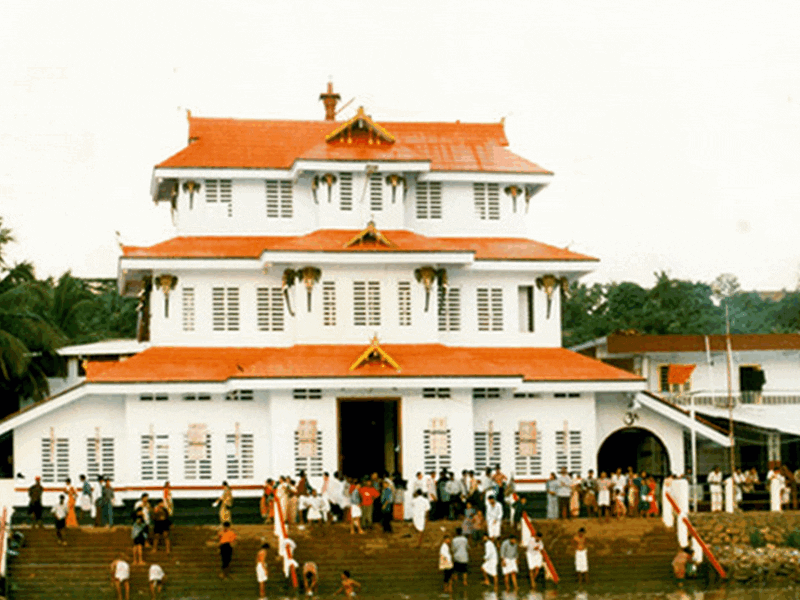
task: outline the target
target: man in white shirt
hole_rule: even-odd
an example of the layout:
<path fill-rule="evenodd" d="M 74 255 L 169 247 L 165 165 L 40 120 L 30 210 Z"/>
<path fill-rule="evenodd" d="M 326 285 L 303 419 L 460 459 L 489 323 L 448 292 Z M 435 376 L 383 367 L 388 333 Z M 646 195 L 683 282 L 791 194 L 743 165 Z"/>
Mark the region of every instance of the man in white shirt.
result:
<path fill-rule="evenodd" d="M 50 510 L 54 515 L 57 540 L 60 545 L 67 545 L 67 542 L 64 540 L 63 533 L 65 527 L 68 510 L 65 504 L 65 498 L 64 494 L 59 494 L 59 503 Z"/>
<path fill-rule="evenodd" d="M 770 510 L 776 512 L 782 511 L 782 506 L 781 502 L 783 489 L 785 484 L 785 479 L 780 471 L 780 467 L 776 466 L 768 473 L 766 480 L 769 482 L 770 498 Z"/>
<path fill-rule="evenodd" d="M 490 495 L 487 502 L 485 519 L 486 518 L 488 536 L 493 540 L 498 538 L 500 536 L 503 513 L 503 508 L 496 500 L 494 496 Z"/>
<path fill-rule="evenodd" d="M 526 558 L 528 565 L 529 575 L 532 589 L 536 587 L 536 579 L 540 570 L 543 565 L 543 545 L 541 537 L 541 532 L 537 530 L 536 536 L 529 539 L 526 551 Z"/>
<path fill-rule="evenodd" d="M 722 511 L 723 496 L 722 483 L 722 474 L 718 466 L 715 466 L 712 472 L 708 475 L 707 480 L 709 487 L 711 498 L 711 512 L 718 512 Z"/>

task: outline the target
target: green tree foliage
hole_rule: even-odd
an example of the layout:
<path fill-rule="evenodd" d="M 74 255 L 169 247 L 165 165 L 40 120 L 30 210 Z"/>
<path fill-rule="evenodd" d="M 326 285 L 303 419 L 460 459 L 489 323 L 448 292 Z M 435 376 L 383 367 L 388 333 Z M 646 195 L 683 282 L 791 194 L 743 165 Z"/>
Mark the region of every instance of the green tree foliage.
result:
<path fill-rule="evenodd" d="M 630 330 L 645 334 L 720 334 L 725 332 L 725 306 L 729 311 L 732 333 L 787 333 L 800 331 L 800 291 L 787 292 L 778 299 L 764 297 L 759 293 L 742 291 L 738 280 L 732 274 L 723 274 L 711 284 L 673 279 L 663 272 L 655 274 L 656 280 L 653 288 L 645 289 L 635 283 L 628 282 L 588 285 L 573 282 L 562 305 L 563 345 L 571 346 L 621 330 Z"/>

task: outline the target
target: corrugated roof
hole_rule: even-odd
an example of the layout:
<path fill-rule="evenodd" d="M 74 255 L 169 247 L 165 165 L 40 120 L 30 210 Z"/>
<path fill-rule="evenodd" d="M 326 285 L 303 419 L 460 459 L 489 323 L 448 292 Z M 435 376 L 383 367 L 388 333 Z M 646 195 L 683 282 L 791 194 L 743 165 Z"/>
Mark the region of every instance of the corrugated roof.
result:
<path fill-rule="evenodd" d="M 203 118 L 189 116 L 189 145 L 156 167 L 237 168 L 268 168 L 289 169 L 297 159 L 322 160 L 430 161 L 431 171 L 476 171 L 551 174 L 548 170 L 509 151 L 502 123 L 483 124 L 465 123 L 379 123 L 396 138 L 394 143 L 370 144 L 358 138 L 351 143 L 337 141 L 325 142 L 326 136 L 341 126 L 342 122 L 320 121 L 256 120 Z"/>
<path fill-rule="evenodd" d="M 308 234 L 297 236 L 185 236 L 173 238 L 148 247 L 124 246 L 123 257 L 140 258 L 257 258 L 265 251 L 342 252 L 473 252 L 478 260 L 597 261 L 592 257 L 524 238 L 433 238 L 405 230 L 380 231 L 394 246 L 374 242 L 360 243 L 346 248 L 345 245 L 361 232 L 357 230 L 318 230 Z"/>
<path fill-rule="evenodd" d="M 607 349 L 610 354 L 640 353 L 647 352 L 706 352 L 705 336 L 701 335 L 622 335 L 612 334 L 607 337 Z M 732 349 L 736 351 L 757 350 L 800 350 L 800 334 L 732 334 L 731 339 Z M 725 335 L 708 335 L 711 351 L 726 351 Z"/>
<path fill-rule="evenodd" d="M 364 352 L 365 345 L 299 345 L 287 348 L 226 348 L 154 347 L 119 363 L 88 362 L 87 382 L 165 382 L 222 381 L 232 378 L 325 378 L 370 377 L 493 377 L 514 376 L 530 381 L 643 381 L 640 377 L 562 348 L 495 348 L 449 347 L 437 344 L 386 344 L 381 346 L 400 366 L 400 372 L 383 364 L 368 364 L 351 371 L 352 362 Z"/>

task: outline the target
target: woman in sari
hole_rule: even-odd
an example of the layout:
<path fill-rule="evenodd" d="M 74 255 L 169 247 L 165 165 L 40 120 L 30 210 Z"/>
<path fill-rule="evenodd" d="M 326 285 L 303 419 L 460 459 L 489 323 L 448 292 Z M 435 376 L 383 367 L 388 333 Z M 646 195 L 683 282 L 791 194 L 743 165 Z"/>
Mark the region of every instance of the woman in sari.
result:
<path fill-rule="evenodd" d="M 647 488 L 647 496 L 648 506 L 647 517 L 652 516 L 657 517 L 659 513 L 658 505 L 656 499 L 656 488 L 657 486 L 654 478 L 651 474 L 646 480 Z"/>
<path fill-rule="evenodd" d="M 571 492 L 569 504 L 570 508 L 570 513 L 573 518 L 578 517 L 580 513 L 580 502 L 582 483 L 581 477 L 577 474 L 573 474 L 571 488 Z"/>
<path fill-rule="evenodd" d="M 163 489 L 163 499 L 164 503 L 167 513 L 169 520 L 173 516 L 174 508 L 171 489 L 169 481 L 165 481 Z"/>
<path fill-rule="evenodd" d="M 66 527 L 75 528 L 79 526 L 76 514 L 75 508 L 77 500 L 77 491 L 71 484 L 71 479 L 67 478 L 65 481 L 66 486 L 65 491 L 67 495 L 67 508 L 68 510 L 66 518 Z"/>
<path fill-rule="evenodd" d="M 265 484 L 260 502 L 260 513 L 265 524 L 270 522 L 273 518 L 274 512 L 273 498 L 275 493 L 274 488 L 274 483 L 272 479 L 267 479 Z"/>
<path fill-rule="evenodd" d="M 223 489 L 223 494 L 217 499 L 213 505 L 214 507 L 219 506 L 219 518 L 221 524 L 231 522 L 231 514 L 230 510 L 233 502 L 232 491 L 226 480 L 222 482 Z"/>
<path fill-rule="evenodd" d="M 547 498 L 547 519 L 558 519 L 558 496 L 557 498 L 558 482 L 557 477 L 555 473 L 551 472 L 550 477 L 546 484 Z"/>

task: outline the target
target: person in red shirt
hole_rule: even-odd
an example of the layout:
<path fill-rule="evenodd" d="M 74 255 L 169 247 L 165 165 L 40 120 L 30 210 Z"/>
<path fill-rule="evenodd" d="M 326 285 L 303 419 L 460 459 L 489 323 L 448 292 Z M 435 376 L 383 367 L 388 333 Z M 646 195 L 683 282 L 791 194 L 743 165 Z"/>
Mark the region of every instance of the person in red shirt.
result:
<path fill-rule="evenodd" d="M 366 480 L 359 491 L 362 499 L 362 517 L 361 515 L 363 529 L 371 529 L 373 524 L 373 506 L 374 502 L 380 495 L 378 491 L 374 488 L 369 480 Z"/>

